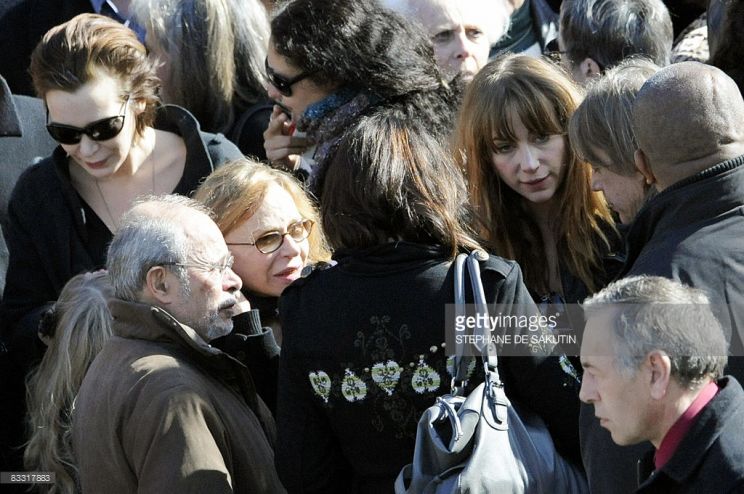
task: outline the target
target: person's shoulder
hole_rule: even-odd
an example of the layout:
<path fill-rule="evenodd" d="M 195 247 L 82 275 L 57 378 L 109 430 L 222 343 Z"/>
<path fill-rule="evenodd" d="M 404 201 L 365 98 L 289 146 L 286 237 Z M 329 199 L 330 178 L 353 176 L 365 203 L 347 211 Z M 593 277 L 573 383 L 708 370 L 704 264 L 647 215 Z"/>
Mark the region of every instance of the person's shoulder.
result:
<path fill-rule="evenodd" d="M 39 191 L 54 190 L 59 188 L 59 177 L 56 171 L 56 163 L 53 156 L 50 156 L 37 163 L 31 165 L 22 172 L 16 183 L 13 194 L 13 198 L 20 197 L 28 197 L 28 193 L 39 193 Z M 44 196 L 42 196 L 32 198 L 36 201 Z"/>
<path fill-rule="evenodd" d="M 241 158 L 243 155 L 236 145 L 232 142 L 224 135 L 220 133 L 212 133 L 200 131 L 200 135 L 215 166 L 217 167 L 227 161 Z"/>
<path fill-rule="evenodd" d="M 503 258 L 494 254 L 483 251 L 485 255 L 481 254 L 481 271 L 492 272 L 506 278 L 519 271 L 519 266 L 516 261 Z"/>

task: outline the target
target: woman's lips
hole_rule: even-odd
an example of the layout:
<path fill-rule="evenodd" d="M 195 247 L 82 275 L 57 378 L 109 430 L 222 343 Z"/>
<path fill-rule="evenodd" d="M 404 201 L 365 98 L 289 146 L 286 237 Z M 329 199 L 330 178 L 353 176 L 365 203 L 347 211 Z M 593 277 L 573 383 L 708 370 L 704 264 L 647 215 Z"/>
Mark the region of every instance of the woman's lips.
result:
<path fill-rule="evenodd" d="M 529 186 L 533 186 L 538 185 L 544 182 L 549 176 L 550 175 L 546 175 L 546 176 L 541 178 L 528 181 L 521 182 L 525 185 Z"/>
<path fill-rule="evenodd" d="M 85 161 L 86 166 L 90 168 L 97 169 L 103 168 L 106 164 L 106 159 L 94 162 L 91 162 Z"/>
<path fill-rule="evenodd" d="M 294 280 L 298 276 L 294 276 L 300 273 L 301 268 L 297 267 L 291 267 L 283 270 L 275 274 L 274 276 L 280 278 L 290 279 Z"/>

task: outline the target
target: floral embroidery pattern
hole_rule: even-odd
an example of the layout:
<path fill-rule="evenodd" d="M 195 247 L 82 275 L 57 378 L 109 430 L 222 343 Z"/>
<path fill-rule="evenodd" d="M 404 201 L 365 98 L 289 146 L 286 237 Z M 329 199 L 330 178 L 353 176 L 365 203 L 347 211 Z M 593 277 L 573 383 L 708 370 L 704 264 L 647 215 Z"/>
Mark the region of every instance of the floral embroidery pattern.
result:
<path fill-rule="evenodd" d="M 401 368 L 394 360 L 389 360 L 384 363 L 377 363 L 372 367 L 371 372 L 372 379 L 382 390 L 386 392 L 388 396 L 391 396 L 400 378 Z"/>
<path fill-rule="evenodd" d="M 354 372 L 347 368 L 345 371 L 345 375 L 342 380 L 341 389 L 342 394 L 347 401 L 352 402 L 363 400 L 367 394 L 367 386 Z"/>
<path fill-rule="evenodd" d="M 321 370 L 319 371 L 309 373 L 309 379 L 312 387 L 316 394 L 323 399 L 325 403 L 328 403 L 331 389 L 331 380 L 327 373 Z"/>
<path fill-rule="evenodd" d="M 411 382 L 411 385 L 415 392 L 421 394 L 428 392 L 433 392 L 437 390 L 441 383 L 441 376 L 433 368 L 424 362 L 424 356 L 421 354 L 419 362 L 414 371 Z"/>

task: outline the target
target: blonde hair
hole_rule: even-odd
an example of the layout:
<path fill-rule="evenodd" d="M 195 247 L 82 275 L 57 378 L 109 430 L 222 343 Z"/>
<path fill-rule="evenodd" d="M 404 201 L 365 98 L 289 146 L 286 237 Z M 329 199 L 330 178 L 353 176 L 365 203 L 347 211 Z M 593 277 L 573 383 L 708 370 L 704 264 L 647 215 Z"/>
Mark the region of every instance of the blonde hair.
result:
<path fill-rule="evenodd" d="M 56 483 L 48 488 L 49 493 L 73 493 L 77 491 L 76 482 L 77 468 L 72 448 L 71 427 L 74 401 L 87 369 L 111 335 L 111 317 L 107 304 L 107 298 L 113 295 L 108 275 L 103 271 L 76 275 L 65 286 L 61 292 L 58 300 L 44 319 L 51 337 L 47 350 L 39 366 L 30 373 L 27 379 L 27 398 L 30 435 L 24 454 L 24 465 L 29 470 L 53 472 L 56 476 Z"/>
<path fill-rule="evenodd" d="M 455 140 L 456 158 L 467 174 L 472 204 L 482 220 L 481 234 L 498 255 L 517 260 L 524 271 L 526 284 L 533 291 L 547 293 L 549 285 L 544 261 L 545 257 L 542 239 L 538 226 L 528 213 L 524 198 L 504 183 L 492 167 L 493 139 L 516 141 L 511 118 L 518 116 L 530 133 L 541 135 L 566 135 L 569 119 L 581 100 L 580 90 L 559 67 L 543 59 L 536 59 L 525 55 L 507 54 L 486 65 L 476 76 L 466 90 L 459 116 Z M 613 224 L 610 212 L 602 195 L 591 191 L 591 167 L 573 152 L 566 137 L 566 174 L 556 192 L 555 231 L 557 247 L 562 263 L 592 291 L 598 288 L 597 273 L 601 272 L 599 239 L 607 245 L 607 239 L 602 229 L 602 224 Z"/>
<path fill-rule="evenodd" d="M 261 205 L 270 185 L 277 185 L 289 193 L 302 217 L 313 221 L 315 225 L 308 239 L 310 248 L 308 258 L 311 263 L 330 260 L 330 254 L 320 222 L 318 211 L 306 193 L 294 177 L 284 172 L 272 168 L 247 158 L 241 158 L 225 164 L 208 176 L 198 189 L 194 197 L 214 212 L 217 224 L 223 235 L 227 235 L 251 217 Z"/>

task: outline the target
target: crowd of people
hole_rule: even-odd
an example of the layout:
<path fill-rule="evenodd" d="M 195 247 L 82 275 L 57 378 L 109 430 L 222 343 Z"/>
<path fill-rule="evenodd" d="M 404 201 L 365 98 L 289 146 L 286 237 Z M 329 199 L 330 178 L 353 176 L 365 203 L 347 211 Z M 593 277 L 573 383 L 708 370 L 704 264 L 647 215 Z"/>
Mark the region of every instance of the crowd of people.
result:
<path fill-rule="evenodd" d="M 215 0 L 109 0 L 66 2 L 44 12 L 13 56 L 1 64 L 0 125 L 0 414 L 0 471 L 50 473 L 53 480 L 33 483 L 36 493 L 158 492 L 391 493 L 401 468 L 412 461 L 421 414 L 455 385 L 454 350 L 447 342 L 457 254 L 479 251 L 485 300 L 516 315 L 559 314 L 561 330 L 579 336 L 576 347 L 555 344 L 499 356 L 499 369 L 509 401 L 547 427 L 556 454 L 576 475 L 576 492 L 744 492 L 744 299 L 744 129 L 742 1 L 689 1 L 688 19 L 658 0 Z M 21 0 L 0 11 L 0 27 L 45 7 Z M 474 365 L 463 388 L 471 391 L 483 378 L 483 370 Z"/>

